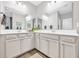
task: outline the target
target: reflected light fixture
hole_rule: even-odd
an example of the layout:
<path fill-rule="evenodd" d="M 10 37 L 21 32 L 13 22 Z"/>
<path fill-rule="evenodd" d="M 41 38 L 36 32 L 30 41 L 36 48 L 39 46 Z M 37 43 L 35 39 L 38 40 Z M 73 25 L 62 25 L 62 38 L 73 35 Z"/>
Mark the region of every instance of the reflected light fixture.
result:
<path fill-rule="evenodd" d="M 43 20 L 48 21 L 48 17 L 45 15 L 43 15 L 42 18 Z"/>
<path fill-rule="evenodd" d="M 30 15 L 26 16 L 26 21 L 30 21 L 32 17 L 33 16 Z"/>
<path fill-rule="evenodd" d="M 20 8 L 21 7 L 25 9 L 26 7 L 26 5 L 21 2 L 17 2 L 17 4 Z"/>

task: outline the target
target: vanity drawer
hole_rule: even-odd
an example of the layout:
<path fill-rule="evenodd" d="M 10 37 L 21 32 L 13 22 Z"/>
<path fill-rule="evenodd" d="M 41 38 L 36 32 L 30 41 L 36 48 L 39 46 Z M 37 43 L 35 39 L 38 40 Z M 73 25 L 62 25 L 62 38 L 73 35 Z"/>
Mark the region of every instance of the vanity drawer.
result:
<path fill-rule="evenodd" d="M 6 35 L 6 39 L 16 39 L 17 37 L 17 35 L 9 34 L 11 35 Z"/>
<path fill-rule="evenodd" d="M 61 36 L 60 39 L 62 41 L 73 43 L 77 42 L 76 41 L 76 37 L 68 36 Z"/>
<path fill-rule="evenodd" d="M 19 37 L 22 38 L 26 37 L 28 35 L 24 34 L 19 34 Z"/>
<path fill-rule="evenodd" d="M 40 36 L 50 38 L 48 39 L 53 39 L 58 40 L 59 39 L 58 35 L 46 34 L 40 34 Z"/>

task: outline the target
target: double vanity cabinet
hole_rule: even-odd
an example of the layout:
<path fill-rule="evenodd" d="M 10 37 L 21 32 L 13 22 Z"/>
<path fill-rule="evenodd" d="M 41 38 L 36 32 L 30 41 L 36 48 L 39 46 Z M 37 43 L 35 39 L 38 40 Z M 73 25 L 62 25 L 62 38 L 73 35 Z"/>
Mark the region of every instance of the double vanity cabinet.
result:
<path fill-rule="evenodd" d="M 41 52 L 49 57 L 56 58 L 68 58 L 71 57 L 69 58 L 79 57 L 79 36 L 65 35 L 61 34 L 63 35 L 58 34 L 48 33 L 42 33 L 38 32 L 40 33 L 34 32 L 30 33 L 31 32 L 26 33 L 20 33 L 6 34 L 0 34 L 0 58 L 3 57 L 1 58 L 16 57 L 22 54 L 35 48 Z"/>
<path fill-rule="evenodd" d="M 20 34 L 17 33 L 15 34 L 1 34 L 0 37 L 0 57 L 16 57 L 23 53 L 28 51 L 34 49 L 34 45 L 32 44 L 34 44 L 34 40 L 33 37 L 34 37 L 32 33 L 18 33 Z"/>
<path fill-rule="evenodd" d="M 79 53 L 78 55 L 79 51 L 79 38 L 75 36 L 65 35 L 49 34 L 50 33 L 38 33 L 34 34 L 36 35 L 35 43 L 36 41 L 35 45 L 37 45 L 34 47 L 49 57 L 56 58 L 74 58 L 79 57 Z"/>

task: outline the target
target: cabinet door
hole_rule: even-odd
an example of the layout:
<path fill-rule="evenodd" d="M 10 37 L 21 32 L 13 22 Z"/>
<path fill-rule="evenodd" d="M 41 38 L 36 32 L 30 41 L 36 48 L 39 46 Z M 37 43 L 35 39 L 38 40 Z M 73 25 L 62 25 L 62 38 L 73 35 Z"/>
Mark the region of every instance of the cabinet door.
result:
<path fill-rule="evenodd" d="M 40 41 L 40 51 L 47 55 L 48 55 L 48 40 L 45 39 L 47 38 L 41 38 Z"/>
<path fill-rule="evenodd" d="M 36 36 L 35 41 L 35 48 L 39 50 L 39 36 Z"/>
<path fill-rule="evenodd" d="M 28 38 L 27 40 L 28 50 L 30 50 L 34 48 L 34 40 L 32 38 Z"/>
<path fill-rule="evenodd" d="M 6 40 L 6 57 L 13 57 L 17 56 L 20 52 L 20 40 L 16 39 L 9 39 L 11 40 Z"/>
<path fill-rule="evenodd" d="M 21 44 L 20 42 L 21 46 L 21 52 L 23 53 L 27 51 L 28 51 L 28 43 L 27 45 L 28 41 L 28 40 L 23 38 L 22 40 L 21 38 Z"/>
<path fill-rule="evenodd" d="M 5 56 L 5 36 L 4 35 L 0 35 L 0 58 L 4 58 Z"/>
<path fill-rule="evenodd" d="M 49 42 L 49 57 L 51 57 L 58 58 L 59 56 L 59 42 L 55 40 L 52 40 L 52 38 Z"/>
<path fill-rule="evenodd" d="M 60 54 L 62 58 L 71 58 L 76 57 L 75 53 L 76 49 L 75 51 L 75 45 L 70 43 L 66 43 L 65 42 L 61 43 L 61 45 Z"/>

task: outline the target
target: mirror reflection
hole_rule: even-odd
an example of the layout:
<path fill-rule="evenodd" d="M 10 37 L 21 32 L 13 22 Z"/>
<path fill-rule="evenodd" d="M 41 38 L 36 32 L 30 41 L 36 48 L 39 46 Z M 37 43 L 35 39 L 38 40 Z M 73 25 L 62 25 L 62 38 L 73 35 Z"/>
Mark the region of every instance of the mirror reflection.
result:
<path fill-rule="evenodd" d="M 63 2 L 51 1 L 46 1 L 48 2 L 43 1 L 42 4 L 38 5 L 38 7 L 36 7 L 32 5 L 27 1 L 26 4 L 24 2 L 20 1 L 18 2 L 16 2 L 17 8 L 21 7 L 20 8 L 22 9 L 23 8 L 25 9 L 18 11 L 18 9 L 16 10 L 10 7 L 6 6 L 4 8 L 5 12 L 3 14 L 4 16 L 1 23 L 2 23 L 3 26 L 4 24 L 5 30 L 31 30 L 35 29 L 38 30 L 36 29 L 47 30 L 54 30 L 52 29 L 57 30 L 72 30 L 73 28 L 72 24 L 73 26 L 73 3 L 71 2 L 67 2 L 61 1 Z M 26 12 L 27 9 L 28 12 Z M 24 12 L 25 13 L 22 12 L 23 10 Z M 38 9 L 35 9 L 36 8 Z"/>
<path fill-rule="evenodd" d="M 72 30 L 73 28 L 72 24 L 73 26 L 73 15 L 72 6 L 73 8 L 72 3 L 68 2 L 69 3 L 64 4 L 60 7 L 59 8 L 54 10 L 50 13 L 45 13 L 47 14 L 43 15 L 42 20 L 42 24 L 44 25 L 42 25 L 42 29 L 45 29 L 43 27 L 45 26 L 49 27 L 46 29 L 50 30 L 54 29 L 59 30 L 57 29 L 63 30 L 61 29 L 66 30 Z M 50 27 L 50 25 L 51 25 L 51 26 Z M 53 28 L 50 28 L 51 27 Z"/>
<path fill-rule="evenodd" d="M 63 7 L 58 10 L 58 19 L 60 23 L 58 24 L 60 24 L 59 28 L 62 29 L 69 30 L 73 29 L 72 24 L 73 22 L 72 17 L 73 19 L 72 15 L 73 17 L 72 7 L 72 3 L 69 3 L 63 6 Z"/>

